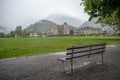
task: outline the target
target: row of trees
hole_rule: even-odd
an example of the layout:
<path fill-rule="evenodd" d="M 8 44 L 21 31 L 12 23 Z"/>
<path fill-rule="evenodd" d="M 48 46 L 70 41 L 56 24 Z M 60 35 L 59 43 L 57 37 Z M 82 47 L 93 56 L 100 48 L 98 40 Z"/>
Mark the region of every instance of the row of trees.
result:
<path fill-rule="evenodd" d="M 38 34 L 40 38 L 42 35 L 48 35 L 45 33 L 38 32 L 34 32 L 32 31 L 28 32 L 24 30 L 22 30 L 22 26 L 17 26 L 15 30 L 10 32 L 9 34 L 6 34 L 2 32 L 0 32 L 0 38 L 7 38 L 12 37 L 16 38 L 27 37 L 31 37 L 30 34 L 31 33 L 37 33 L 37 36 Z"/>
<path fill-rule="evenodd" d="M 6 34 L 2 32 L 0 32 L 0 38 L 7 37 L 27 37 L 28 33 L 26 31 L 22 30 L 22 26 L 17 26 L 15 30 L 10 32 L 9 34 Z"/>

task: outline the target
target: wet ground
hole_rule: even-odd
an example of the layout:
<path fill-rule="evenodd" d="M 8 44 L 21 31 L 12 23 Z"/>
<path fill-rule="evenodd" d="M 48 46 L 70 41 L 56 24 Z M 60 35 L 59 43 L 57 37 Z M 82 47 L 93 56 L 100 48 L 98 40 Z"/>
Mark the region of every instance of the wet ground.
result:
<path fill-rule="evenodd" d="M 60 56 L 61 57 L 65 56 L 65 52 L 53 53 L 45 55 L 32 56 L 26 57 L 13 58 L 9 59 L 4 59 L 0 60 L 0 80 L 120 80 L 120 45 L 111 45 L 113 46 L 109 46 L 106 48 L 106 52 L 104 54 L 104 67 L 101 63 L 101 55 L 96 55 L 89 58 L 83 58 L 74 60 L 74 74 L 72 75 L 67 75 L 64 73 L 63 72 L 61 62 L 57 60 Z M 68 62 L 66 62 L 65 67 L 66 65 L 66 69 L 69 73 L 70 69 L 70 63 Z M 97 62 L 96 63 L 96 64 L 93 63 Z"/>

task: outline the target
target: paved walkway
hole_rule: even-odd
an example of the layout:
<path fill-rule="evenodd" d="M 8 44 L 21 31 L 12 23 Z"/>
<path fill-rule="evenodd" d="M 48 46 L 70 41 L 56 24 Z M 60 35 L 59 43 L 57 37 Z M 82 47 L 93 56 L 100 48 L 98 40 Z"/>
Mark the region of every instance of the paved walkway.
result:
<path fill-rule="evenodd" d="M 99 55 L 94 56 L 90 58 L 82 58 L 76 61 L 76 60 L 74 61 L 75 63 L 74 75 L 70 76 L 63 73 L 62 72 L 61 66 L 61 62 L 56 59 L 63 56 L 65 56 L 65 52 L 56 53 L 44 55 L 32 56 L 28 57 L 24 57 L 16 58 L 6 59 L 0 60 L 0 80 L 120 80 L 120 45 L 116 45 L 114 46 L 108 46 L 104 55 L 104 59 L 105 63 L 104 67 L 100 64 L 92 64 L 91 62 L 97 61 L 97 63 L 99 63 L 101 59 L 101 56 Z M 69 63 L 66 63 L 66 67 L 69 72 Z"/>

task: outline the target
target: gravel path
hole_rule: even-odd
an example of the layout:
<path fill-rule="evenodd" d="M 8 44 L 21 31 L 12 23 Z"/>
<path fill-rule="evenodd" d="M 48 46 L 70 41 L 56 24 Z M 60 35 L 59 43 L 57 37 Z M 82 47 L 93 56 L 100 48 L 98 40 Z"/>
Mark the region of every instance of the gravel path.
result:
<path fill-rule="evenodd" d="M 65 52 L 55 53 L 44 55 L 33 56 L 25 57 L 14 58 L 8 59 L 4 59 L 0 60 L 0 80 L 120 80 L 120 45 L 117 45 L 113 46 L 108 46 L 104 55 L 104 59 L 105 65 L 103 66 L 100 64 L 94 64 L 91 62 L 97 61 L 97 63 L 100 63 L 101 59 L 101 55 L 97 55 L 90 58 L 83 58 L 75 60 L 74 61 L 75 64 L 74 75 L 70 76 L 63 73 L 62 72 L 61 62 L 57 60 L 57 58 L 65 56 Z M 69 64 L 69 62 L 68 62 L 65 64 L 68 71 L 70 71 Z M 90 62 L 89 63 L 89 64 L 86 63 Z"/>

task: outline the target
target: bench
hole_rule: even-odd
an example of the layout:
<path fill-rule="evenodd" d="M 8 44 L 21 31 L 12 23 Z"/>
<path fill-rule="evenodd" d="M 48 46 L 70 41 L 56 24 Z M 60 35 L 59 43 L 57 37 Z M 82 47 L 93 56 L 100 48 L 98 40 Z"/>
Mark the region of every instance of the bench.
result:
<path fill-rule="evenodd" d="M 77 45 L 71 46 L 67 48 L 66 57 L 58 58 L 58 60 L 62 61 L 62 63 L 64 71 L 65 71 L 64 65 L 64 61 L 65 62 L 69 60 L 71 64 L 71 74 L 73 74 L 73 59 L 79 58 L 87 56 L 89 59 L 90 57 L 91 56 L 97 54 L 101 54 L 102 56 L 102 64 L 104 64 L 103 59 L 103 53 L 105 52 L 106 44 L 107 43 L 96 43 L 98 44 L 93 44 L 81 45 Z"/>

